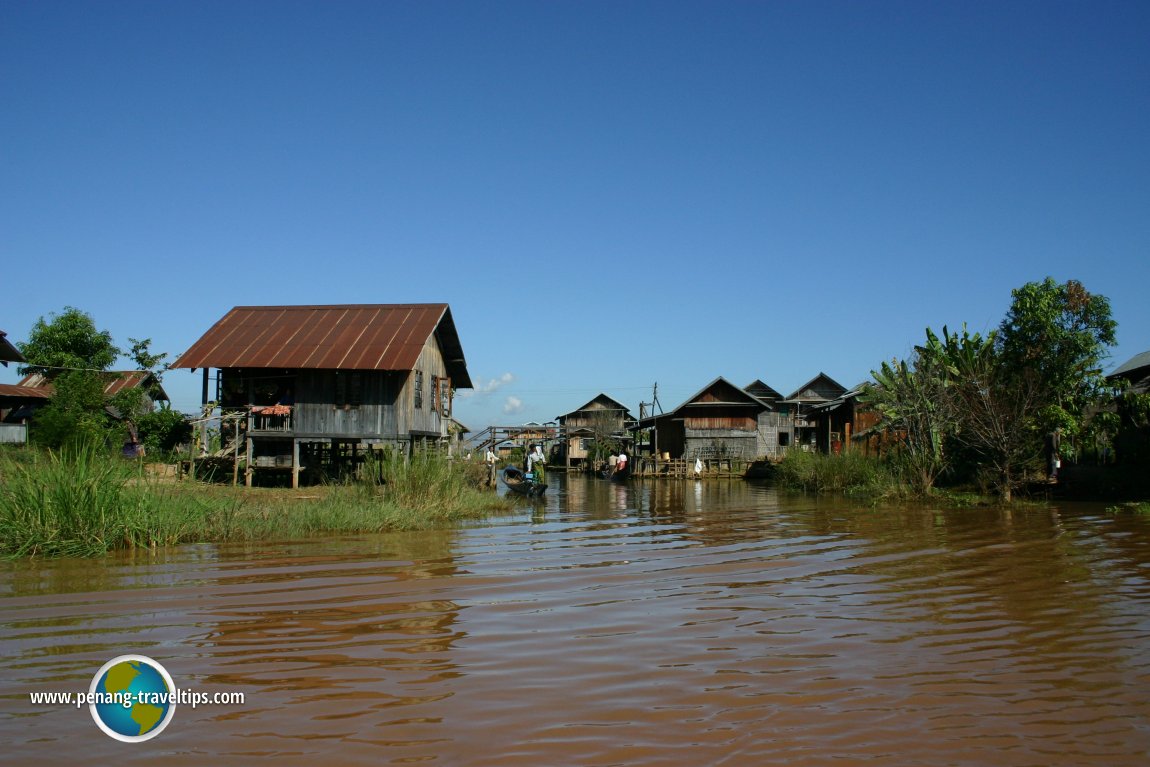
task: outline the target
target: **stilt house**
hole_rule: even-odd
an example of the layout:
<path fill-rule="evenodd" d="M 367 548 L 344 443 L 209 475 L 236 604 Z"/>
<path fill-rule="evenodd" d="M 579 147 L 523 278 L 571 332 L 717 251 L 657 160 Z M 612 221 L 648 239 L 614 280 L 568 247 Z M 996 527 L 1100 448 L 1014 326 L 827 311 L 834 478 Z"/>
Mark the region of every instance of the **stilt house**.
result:
<path fill-rule="evenodd" d="M 762 401 L 720 376 L 671 412 L 640 419 L 639 429 L 652 429 L 651 443 L 656 453 L 667 453 L 673 458 L 698 459 L 738 459 L 750 461 L 758 457 L 758 417 L 768 408 Z"/>
<path fill-rule="evenodd" d="M 809 417 L 813 407 L 836 400 L 847 392 L 846 388 L 824 373 L 821 372 L 782 401 L 792 408 L 795 439 L 795 445 L 811 450 L 817 448 L 818 424 Z"/>
<path fill-rule="evenodd" d="M 204 370 L 203 400 L 209 402 L 210 368 L 218 369 L 216 398 L 223 412 L 239 412 L 237 441 L 245 452 L 248 485 L 257 469 L 291 470 L 293 486 L 298 486 L 300 472 L 358 460 L 370 446 L 391 446 L 403 452 L 448 442 L 451 436 L 453 391 L 472 386 L 458 334 L 448 304 L 378 304 L 374 305 L 244 306 L 233 308 L 176 361 L 172 367 Z"/>
<path fill-rule="evenodd" d="M 629 446 L 632 440 L 631 433 L 637 422 L 624 405 L 602 392 L 590 401 L 573 411 L 556 417 L 564 440 L 563 448 L 565 452 L 563 459 L 568 468 L 583 466 L 597 441 L 611 442 L 623 446 Z"/>

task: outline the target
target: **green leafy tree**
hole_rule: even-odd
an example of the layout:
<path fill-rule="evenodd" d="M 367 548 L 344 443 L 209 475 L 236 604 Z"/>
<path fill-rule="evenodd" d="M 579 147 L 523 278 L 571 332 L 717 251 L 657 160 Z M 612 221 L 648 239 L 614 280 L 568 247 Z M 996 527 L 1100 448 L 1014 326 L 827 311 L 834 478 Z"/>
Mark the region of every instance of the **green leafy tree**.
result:
<path fill-rule="evenodd" d="M 143 415 L 137 421 L 140 441 L 145 445 L 150 455 L 157 455 L 170 452 L 179 445 L 190 441 L 192 434 L 192 427 L 183 414 L 173 410 L 166 404 L 159 409 Z"/>
<path fill-rule="evenodd" d="M 105 409 L 104 383 L 99 373 L 86 370 L 69 370 L 58 373 L 53 382 L 53 393 L 50 403 L 37 412 L 29 435 L 34 443 L 57 449 L 67 445 L 102 444 L 109 438 L 108 430 L 111 420 Z"/>
<path fill-rule="evenodd" d="M 1109 301 L 1103 296 L 1092 294 L 1078 281 L 1070 280 L 1061 285 L 1048 276 L 1044 281 L 1028 283 L 1012 292 L 1012 305 L 999 328 L 997 344 L 1003 366 L 1002 379 L 1025 379 L 1027 388 L 1034 391 L 1038 427 L 1046 432 L 1059 427 L 1071 439 L 1083 430 L 1089 405 L 1098 399 L 1105 386 L 1101 363 L 1108 355 L 1107 347 L 1115 344 L 1117 323 L 1112 319 Z"/>
<path fill-rule="evenodd" d="M 42 316 L 32 327 L 27 341 L 18 345 L 28 362 L 18 369 L 23 374 L 37 372 L 54 379 L 65 370 L 105 371 L 112 365 L 120 354 L 108 330 L 98 331 L 91 316 L 73 307 L 66 307 L 61 314 L 53 314 L 47 322 Z"/>

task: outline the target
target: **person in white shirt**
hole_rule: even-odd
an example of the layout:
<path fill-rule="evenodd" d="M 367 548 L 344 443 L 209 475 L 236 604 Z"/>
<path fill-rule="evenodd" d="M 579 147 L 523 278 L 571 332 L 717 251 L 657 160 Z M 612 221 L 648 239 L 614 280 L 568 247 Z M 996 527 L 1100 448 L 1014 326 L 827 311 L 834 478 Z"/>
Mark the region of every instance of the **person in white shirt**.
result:
<path fill-rule="evenodd" d="M 496 464 L 498 460 L 497 456 L 493 450 L 493 446 L 489 446 L 486 451 L 485 460 L 488 471 L 488 486 L 494 486 L 496 482 Z"/>
<path fill-rule="evenodd" d="M 529 454 L 527 463 L 528 473 L 532 473 L 536 482 L 543 482 L 545 470 L 544 471 L 545 458 L 540 445 L 537 444 L 532 446 L 534 450 Z"/>

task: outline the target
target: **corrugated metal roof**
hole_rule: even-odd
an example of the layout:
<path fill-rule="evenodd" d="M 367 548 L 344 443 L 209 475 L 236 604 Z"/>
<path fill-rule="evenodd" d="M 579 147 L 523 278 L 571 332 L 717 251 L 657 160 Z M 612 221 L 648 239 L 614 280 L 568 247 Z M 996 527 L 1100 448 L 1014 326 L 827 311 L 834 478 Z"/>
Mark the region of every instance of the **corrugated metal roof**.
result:
<path fill-rule="evenodd" d="M 1150 367 L 1150 351 L 1146 351 L 1135 356 L 1113 371 L 1106 377 L 1110 378 L 1122 376 L 1145 367 Z"/>
<path fill-rule="evenodd" d="M 50 398 L 50 393 L 43 389 L 29 387 L 25 386 L 8 384 L 0 384 L 0 396 L 45 399 Z"/>
<path fill-rule="evenodd" d="M 413 370 L 426 341 L 436 333 L 454 387 L 472 388 L 461 345 L 447 304 L 378 304 L 368 305 L 246 306 L 234 307 L 175 362 L 172 368 L 258 368 L 366 370 Z"/>
<path fill-rule="evenodd" d="M 154 383 L 155 379 L 152 373 L 148 371 L 109 371 L 98 374 L 105 379 L 104 394 L 109 397 L 123 391 L 137 388 Z M 26 375 L 18 384 L 19 388 L 42 392 L 44 397 L 50 397 L 54 392 L 53 382 L 41 373 L 34 372 Z M 171 399 L 161 386 L 156 386 L 153 399 L 167 401 Z"/>

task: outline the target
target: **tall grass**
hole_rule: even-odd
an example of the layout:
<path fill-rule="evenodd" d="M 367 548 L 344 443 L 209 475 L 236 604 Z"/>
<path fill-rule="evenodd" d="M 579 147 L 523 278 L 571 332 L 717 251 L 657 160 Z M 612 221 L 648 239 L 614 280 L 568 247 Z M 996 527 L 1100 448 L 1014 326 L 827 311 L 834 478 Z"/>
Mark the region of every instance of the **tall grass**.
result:
<path fill-rule="evenodd" d="M 473 487 L 460 469 L 437 455 L 383 463 L 371 475 L 374 479 L 347 486 L 322 488 L 306 495 L 287 490 L 257 491 L 206 486 L 198 483 L 164 483 L 144 477 L 135 462 L 128 462 L 88 445 L 57 452 L 0 451 L 0 556 L 94 556 L 118 548 L 163 546 L 185 542 L 289 538 L 327 533 L 354 533 L 447 526 L 457 521 L 508 508 L 508 501 Z"/>
<path fill-rule="evenodd" d="M 910 488 L 902 479 L 897 467 L 882 459 L 848 451 L 841 455 L 833 455 L 791 450 L 776 467 L 776 480 L 787 486 L 817 492 L 838 492 L 850 495 L 882 498 L 905 497 L 911 494 Z"/>
<path fill-rule="evenodd" d="M 129 545 L 139 543 L 139 523 L 144 517 L 139 494 L 127 488 L 132 474 L 126 465 L 119 465 L 104 457 L 98 449 L 88 444 L 33 455 L 32 460 L 18 461 L 6 460 L 0 470 L 3 477 L 0 500 L 0 551 L 9 554 L 85 555 L 104 551 L 122 541 Z"/>

